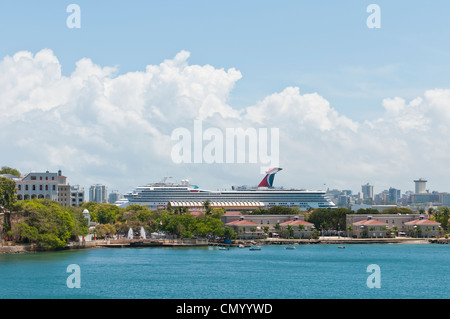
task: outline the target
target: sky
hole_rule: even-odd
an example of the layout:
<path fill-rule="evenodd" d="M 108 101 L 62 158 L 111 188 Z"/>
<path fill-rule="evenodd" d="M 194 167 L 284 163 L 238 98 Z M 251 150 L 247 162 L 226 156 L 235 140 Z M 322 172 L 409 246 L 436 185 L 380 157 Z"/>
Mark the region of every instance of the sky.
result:
<path fill-rule="evenodd" d="M 194 135 L 194 121 L 202 121 L 204 131 L 210 128 L 224 135 L 227 128 L 278 129 L 279 166 L 284 169 L 275 178 L 275 186 L 311 189 L 349 189 L 359 193 L 362 184 L 372 183 L 376 193 L 392 187 L 405 191 L 414 189 L 413 179 L 426 177 L 429 190 L 450 191 L 447 168 L 450 157 L 450 42 L 449 1 L 300 1 L 76 1 L 46 0 L 37 2 L 17 0 L 0 2 L 0 164 L 19 169 L 22 173 L 61 169 L 71 184 L 80 184 L 86 188 L 95 183 L 107 184 L 109 190 L 130 191 L 137 186 L 158 181 L 169 175 L 175 181 L 185 179 L 205 189 L 227 189 L 234 185 L 256 185 L 262 179 L 260 157 L 258 163 L 175 163 L 173 155 L 175 141 L 171 138 L 174 130 L 182 128 Z M 371 14 L 366 8 L 371 4 L 377 4 L 380 10 L 380 28 L 369 28 L 367 22 Z M 80 28 L 69 28 L 67 21 L 74 12 L 66 9 L 71 4 L 78 4 Z"/>

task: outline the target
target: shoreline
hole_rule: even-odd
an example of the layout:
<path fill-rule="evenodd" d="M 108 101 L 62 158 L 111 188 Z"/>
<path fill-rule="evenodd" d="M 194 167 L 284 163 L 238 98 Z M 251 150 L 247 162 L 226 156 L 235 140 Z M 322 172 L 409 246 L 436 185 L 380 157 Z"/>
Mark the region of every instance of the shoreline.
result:
<path fill-rule="evenodd" d="M 0 255 L 7 255 L 22 254 L 51 251 L 63 251 L 75 249 L 98 248 L 128 248 L 161 247 L 165 248 L 176 247 L 238 247 L 242 244 L 244 247 L 259 246 L 306 245 L 342 245 L 365 244 L 369 245 L 378 244 L 450 244 L 450 239 L 442 238 L 379 238 L 375 239 L 371 238 L 323 238 L 321 239 L 296 239 L 292 240 L 284 239 L 246 240 L 236 240 L 231 243 L 211 242 L 203 240 L 141 240 L 100 240 L 76 243 L 71 243 L 63 248 L 52 249 L 39 247 L 35 244 L 12 245 L 0 246 Z"/>

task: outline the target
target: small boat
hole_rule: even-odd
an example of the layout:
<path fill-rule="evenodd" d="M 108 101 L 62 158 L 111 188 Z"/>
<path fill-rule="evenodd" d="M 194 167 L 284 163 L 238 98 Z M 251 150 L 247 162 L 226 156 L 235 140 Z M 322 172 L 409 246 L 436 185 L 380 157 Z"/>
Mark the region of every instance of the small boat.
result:
<path fill-rule="evenodd" d="M 229 250 L 229 247 L 219 247 L 219 250 Z"/>
<path fill-rule="evenodd" d="M 338 248 L 343 249 L 345 249 L 345 246 L 338 246 Z"/>
<path fill-rule="evenodd" d="M 259 246 L 252 246 L 254 247 L 250 247 L 249 250 L 261 250 L 261 247 Z"/>
<path fill-rule="evenodd" d="M 238 248 L 239 247 L 240 248 L 244 248 L 245 246 L 243 244 L 239 244 Z"/>
<path fill-rule="evenodd" d="M 296 248 L 297 247 L 291 246 L 287 246 L 286 249 L 295 250 Z"/>

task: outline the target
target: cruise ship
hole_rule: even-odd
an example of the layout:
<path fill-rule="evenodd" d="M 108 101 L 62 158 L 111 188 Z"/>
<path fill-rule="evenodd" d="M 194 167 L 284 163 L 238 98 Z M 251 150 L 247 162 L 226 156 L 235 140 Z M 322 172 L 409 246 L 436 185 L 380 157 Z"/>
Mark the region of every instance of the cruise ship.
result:
<path fill-rule="evenodd" d="M 200 207 L 204 201 L 209 200 L 212 207 L 250 207 L 267 209 L 273 206 L 294 207 L 298 207 L 303 210 L 311 208 L 331 208 L 335 207 L 334 203 L 326 197 L 325 191 L 315 191 L 296 189 L 274 188 L 273 183 L 275 174 L 283 169 L 280 168 L 274 168 L 267 171 L 265 176 L 258 186 L 254 187 L 238 186 L 234 186 L 231 190 L 219 191 L 204 190 L 195 185 L 191 185 L 188 180 L 182 180 L 181 183 L 173 183 L 167 182 L 167 177 L 160 182 L 138 187 L 133 191 L 125 194 L 123 199 L 115 204 L 121 207 L 126 207 L 130 205 L 145 205 L 152 209 L 165 209 L 168 205 L 178 207 Z"/>

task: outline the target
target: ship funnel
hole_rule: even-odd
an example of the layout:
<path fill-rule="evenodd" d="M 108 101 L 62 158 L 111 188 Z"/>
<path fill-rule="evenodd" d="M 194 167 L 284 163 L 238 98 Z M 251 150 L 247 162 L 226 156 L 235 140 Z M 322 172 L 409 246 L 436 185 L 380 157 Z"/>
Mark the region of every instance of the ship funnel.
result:
<path fill-rule="evenodd" d="M 273 187 L 273 181 L 276 173 L 282 170 L 282 168 L 273 168 L 266 171 L 266 175 L 263 179 L 258 186 L 259 187 Z"/>

